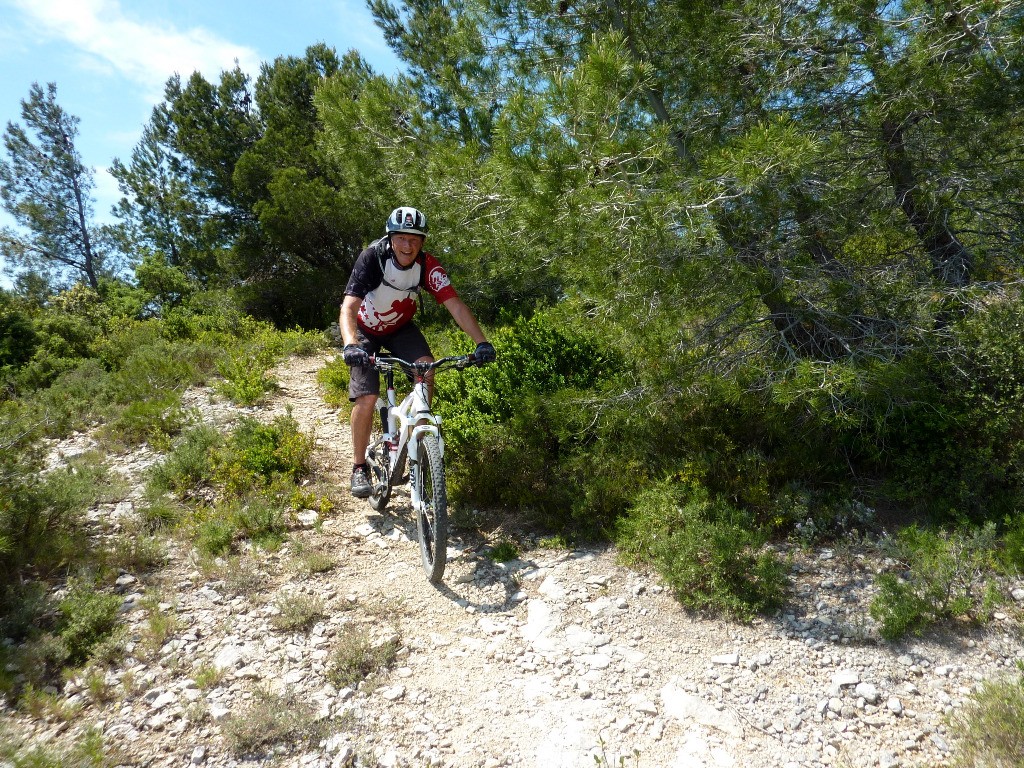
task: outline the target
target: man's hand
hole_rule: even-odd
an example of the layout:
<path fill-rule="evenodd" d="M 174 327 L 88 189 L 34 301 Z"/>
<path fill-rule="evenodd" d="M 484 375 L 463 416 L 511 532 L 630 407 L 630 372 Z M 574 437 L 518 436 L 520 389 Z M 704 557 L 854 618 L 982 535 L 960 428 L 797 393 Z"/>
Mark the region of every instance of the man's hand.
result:
<path fill-rule="evenodd" d="M 368 354 L 362 347 L 357 344 L 349 344 L 344 347 L 343 356 L 346 365 L 353 367 L 368 367 L 370 364 L 370 359 Z"/>
<path fill-rule="evenodd" d="M 477 363 L 481 365 L 484 364 L 494 362 L 496 358 L 496 352 L 494 346 L 490 343 L 485 341 L 478 344 L 474 352 L 474 356 Z"/>

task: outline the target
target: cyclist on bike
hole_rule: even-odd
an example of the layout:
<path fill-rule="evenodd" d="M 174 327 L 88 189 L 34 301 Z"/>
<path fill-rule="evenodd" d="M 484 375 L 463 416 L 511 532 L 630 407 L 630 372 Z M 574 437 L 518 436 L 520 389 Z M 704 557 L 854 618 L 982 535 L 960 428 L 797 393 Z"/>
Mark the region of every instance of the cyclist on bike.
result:
<path fill-rule="evenodd" d="M 431 254 L 422 249 L 428 230 L 426 216 L 415 208 L 404 206 L 395 209 L 387 219 L 385 237 L 372 243 L 357 258 L 346 288 L 339 323 L 344 345 L 344 359 L 350 370 L 349 398 L 352 402 L 351 429 L 354 463 L 351 480 L 351 493 L 358 498 L 370 497 L 371 488 L 364 461 L 380 386 L 379 374 L 370 365 L 369 356 L 385 349 L 395 356 L 412 361 L 433 361 L 427 340 L 412 320 L 421 288 L 425 289 L 448 310 L 459 326 L 477 345 L 474 354 L 481 364 L 495 360 L 495 349 L 487 340 L 470 309 L 458 296 L 445 270 Z"/>

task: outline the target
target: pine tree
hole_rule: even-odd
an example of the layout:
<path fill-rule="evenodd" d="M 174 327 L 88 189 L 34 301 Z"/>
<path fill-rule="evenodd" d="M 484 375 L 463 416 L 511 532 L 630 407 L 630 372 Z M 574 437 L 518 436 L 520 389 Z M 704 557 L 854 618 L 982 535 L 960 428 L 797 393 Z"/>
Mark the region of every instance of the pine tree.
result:
<path fill-rule="evenodd" d="M 95 289 L 102 271 L 102 254 L 97 251 L 91 193 L 94 186 L 93 171 L 84 165 L 74 142 L 78 132 L 79 119 L 65 112 L 56 101 L 56 84 L 50 82 L 45 89 L 33 82 L 28 99 L 21 102 L 21 112 L 25 125 L 9 123 L 3 136 L 8 159 L 0 159 L 0 201 L 25 232 L 6 227 L 0 233 L 0 246 L 10 264 L 57 279 L 72 275 L 86 280 Z"/>

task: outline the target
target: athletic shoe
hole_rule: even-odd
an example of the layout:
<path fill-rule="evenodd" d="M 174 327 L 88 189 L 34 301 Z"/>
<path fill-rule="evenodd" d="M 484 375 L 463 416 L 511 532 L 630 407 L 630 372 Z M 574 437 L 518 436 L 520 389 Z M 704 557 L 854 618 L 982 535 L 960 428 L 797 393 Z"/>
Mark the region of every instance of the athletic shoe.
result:
<path fill-rule="evenodd" d="M 368 498 L 372 492 L 372 488 L 364 469 L 355 469 L 352 474 L 350 489 L 353 496 L 360 498 Z"/>

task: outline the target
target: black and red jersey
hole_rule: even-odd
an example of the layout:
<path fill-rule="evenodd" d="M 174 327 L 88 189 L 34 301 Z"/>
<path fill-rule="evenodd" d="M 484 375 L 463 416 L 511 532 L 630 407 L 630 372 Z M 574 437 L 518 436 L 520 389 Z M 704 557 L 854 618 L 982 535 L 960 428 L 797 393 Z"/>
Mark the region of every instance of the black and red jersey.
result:
<path fill-rule="evenodd" d="M 430 253 L 422 251 L 410 267 L 402 268 L 395 259 L 388 238 L 384 237 L 367 247 L 357 259 L 344 293 L 362 299 L 358 315 L 358 324 L 366 332 L 378 336 L 392 333 L 411 320 L 416 311 L 416 298 L 421 288 L 425 288 L 440 304 L 457 296 L 445 270 Z"/>

